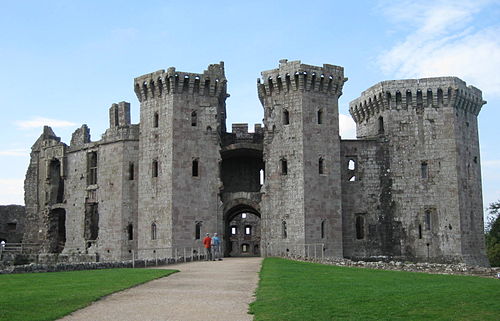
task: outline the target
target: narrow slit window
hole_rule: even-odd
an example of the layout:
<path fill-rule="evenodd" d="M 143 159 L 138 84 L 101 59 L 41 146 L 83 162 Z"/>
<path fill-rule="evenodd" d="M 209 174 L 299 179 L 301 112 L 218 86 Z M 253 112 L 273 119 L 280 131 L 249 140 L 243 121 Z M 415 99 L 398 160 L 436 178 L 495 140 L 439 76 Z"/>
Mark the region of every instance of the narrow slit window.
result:
<path fill-rule="evenodd" d="M 238 231 L 237 226 L 231 226 L 231 235 L 237 235 L 237 229 Z"/>
<path fill-rule="evenodd" d="M 317 124 L 322 124 L 323 122 L 323 112 L 321 109 L 317 111 Z"/>
<path fill-rule="evenodd" d="M 194 177 L 198 177 L 199 175 L 199 163 L 198 159 L 196 159 L 192 161 L 192 176 Z"/>
<path fill-rule="evenodd" d="M 131 224 L 130 223 L 127 227 L 128 240 L 133 240 L 133 225 Z"/>
<path fill-rule="evenodd" d="M 430 230 L 431 228 L 431 213 L 428 209 L 426 212 L 425 210 L 425 228 L 426 230 Z"/>
<path fill-rule="evenodd" d="M 321 156 L 318 161 L 318 171 L 320 175 L 324 174 L 325 173 L 324 168 L 324 160 Z"/>
<path fill-rule="evenodd" d="M 418 230 L 419 239 L 422 239 L 422 225 L 420 224 L 419 223 Z"/>
<path fill-rule="evenodd" d="M 286 221 L 282 221 L 282 238 L 285 239 L 287 238 L 287 225 Z"/>
<path fill-rule="evenodd" d="M 264 183 L 264 171 L 262 168 L 259 173 L 259 177 L 260 185 L 263 185 Z"/>
<path fill-rule="evenodd" d="M 321 237 L 322 239 L 325 238 L 325 225 L 326 223 L 324 219 L 321 223 L 321 229 L 320 227 L 321 233 Z"/>
<path fill-rule="evenodd" d="M 378 119 L 378 134 L 384 134 L 385 131 L 384 126 L 384 120 L 382 116 L 381 115 Z"/>
<path fill-rule="evenodd" d="M 158 128 L 159 126 L 159 116 L 158 112 L 155 112 L 154 115 L 153 123 L 153 127 Z"/>
<path fill-rule="evenodd" d="M 252 227 L 250 225 L 246 225 L 248 226 L 245 226 L 245 235 L 251 235 L 252 233 Z"/>
<path fill-rule="evenodd" d="M 152 177 L 158 177 L 159 171 L 159 167 L 158 162 L 157 160 L 153 160 L 152 165 Z"/>
<path fill-rule="evenodd" d="M 197 240 L 201 239 L 201 222 L 197 222 L 195 225 L 195 239 Z"/>
<path fill-rule="evenodd" d="M 282 160 L 281 158 L 281 174 L 283 175 L 287 175 L 288 173 L 288 169 L 287 160 L 283 158 Z"/>
<path fill-rule="evenodd" d="M 151 225 L 151 240 L 156 240 L 157 238 L 157 227 L 156 223 L 153 222 Z"/>
<path fill-rule="evenodd" d="M 290 122 L 290 118 L 289 111 L 285 109 L 283 112 L 283 123 L 284 125 L 288 125 Z"/>
<path fill-rule="evenodd" d="M 134 180 L 134 163 L 130 163 L 129 166 L 129 180 Z"/>
<path fill-rule="evenodd" d="M 428 166 L 427 162 L 422 162 L 421 165 L 421 178 L 426 179 L 428 178 Z"/>
<path fill-rule="evenodd" d="M 191 114 L 191 126 L 197 126 L 197 112 L 195 111 L 194 110 Z"/>

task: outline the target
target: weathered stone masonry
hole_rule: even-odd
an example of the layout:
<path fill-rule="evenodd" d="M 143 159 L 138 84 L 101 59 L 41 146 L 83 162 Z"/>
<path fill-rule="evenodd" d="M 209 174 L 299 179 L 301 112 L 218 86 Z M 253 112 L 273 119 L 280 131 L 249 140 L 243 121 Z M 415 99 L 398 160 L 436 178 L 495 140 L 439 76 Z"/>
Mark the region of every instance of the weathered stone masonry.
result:
<path fill-rule="evenodd" d="M 485 265 L 479 152 L 477 117 L 483 103 L 481 91 L 454 77 L 385 81 L 370 88 L 350 104 L 350 111 L 357 125 L 357 140 L 342 140 L 339 135 L 338 102 L 346 79 L 342 67 L 326 64 L 321 67 L 306 65 L 298 61 L 281 60 L 278 68 L 263 72 L 256 87 L 264 110 L 264 126 L 256 125 L 252 134 L 246 124 L 234 124 L 232 133 L 226 132 L 226 81 L 223 63 L 211 65 L 202 73 L 187 73 L 171 68 L 144 75 L 133 80 L 140 106 L 140 124 L 130 124 L 130 105 L 125 102 L 112 105 L 109 111 L 110 127 L 99 141 L 92 141 L 86 124 L 76 130 L 68 147 L 47 126 L 33 147 L 25 184 L 26 218 L 25 242 L 42 244 L 41 251 L 46 255 L 70 256 L 82 260 L 116 261 L 130 259 L 133 250 L 145 258 L 152 255 L 151 249 L 169 249 L 198 246 L 205 233 L 218 232 L 222 237 L 226 255 L 272 255 L 292 250 L 305 252 L 305 244 L 322 243 L 327 257 L 361 259 L 381 257 L 419 261 L 454 262 Z"/>

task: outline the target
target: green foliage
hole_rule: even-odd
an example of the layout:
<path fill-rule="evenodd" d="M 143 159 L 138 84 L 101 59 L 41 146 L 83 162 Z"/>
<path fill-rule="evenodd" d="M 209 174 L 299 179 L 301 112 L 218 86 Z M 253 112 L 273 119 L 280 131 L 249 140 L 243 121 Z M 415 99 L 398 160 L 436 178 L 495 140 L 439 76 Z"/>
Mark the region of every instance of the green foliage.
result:
<path fill-rule="evenodd" d="M 485 234 L 486 246 L 486 250 L 488 258 L 490 262 L 491 266 L 500 266 L 500 201 L 496 201 L 498 202 L 491 203 L 488 209 L 489 211 L 490 221 L 488 222 L 486 236 Z"/>
<path fill-rule="evenodd" d="M 84 307 L 104 296 L 176 272 L 172 270 L 146 269 L 109 269 L 103 270 L 60 272 L 24 274 L 0 275 L 0 320 L 10 321 L 51 320 L 56 320 L 76 310 Z"/>
<path fill-rule="evenodd" d="M 254 314 L 254 321 L 273 320 L 399 320 L 498 320 L 498 311 L 500 311 L 500 284 L 499 280 L 476 277 L 445 275 L 435 275 L 419 273 L 340 267 L 310 263 L 290 261 L 276 258 L 265 258 L 261 272 L 259 286 L 256 292 L 256 301 L 251 304 L 250 312 Z"/>

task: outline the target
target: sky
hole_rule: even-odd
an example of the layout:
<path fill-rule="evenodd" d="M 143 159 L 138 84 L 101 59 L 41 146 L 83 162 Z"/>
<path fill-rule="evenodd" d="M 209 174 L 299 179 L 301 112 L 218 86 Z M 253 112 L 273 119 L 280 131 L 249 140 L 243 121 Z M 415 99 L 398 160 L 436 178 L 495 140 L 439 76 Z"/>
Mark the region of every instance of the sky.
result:
<path fill-rule="evenodd" d="M 344 67 L 347 80 L 339 102 L 341 138 L 355 138 L 355 126 L 348 112 L 348 103 L 372 85 L 384 80 L 441 76 L 456 76 L 483 90 L 483 99 L 487 101 L 478 117 L 479 127 L 484 207 L 500 198 L 500 149 L 498 145 L 500 108 L 500 1 L 465 0 L 375 1 L 259 1 L 154 1 L 77 1 L 0 1 L 0 204 L 24 204 L 23 182 L 29 161 L 30 148 L 42 132 L 43 125 L 48 125 L 69 145 L 71 133 L 85 123 L 90 127 L 92 140 L 99 140 L 108 126 L 108 109 L 112 103 L 127 101 L 131 103 L 133 123 L 139 123 L 139 104 L 133 90 L 134 77 L 173 66 L 181 71 L 202 73 L 209 64 L 224 61 L 230 96 L 227 100 L 227 128 L 232 123 L 262 123 L 263 111 L 257 96 L 256 81 L 262 71 L 277 68 L 279 59 L 297 60 L 313 65 L 332 64 Z"/>

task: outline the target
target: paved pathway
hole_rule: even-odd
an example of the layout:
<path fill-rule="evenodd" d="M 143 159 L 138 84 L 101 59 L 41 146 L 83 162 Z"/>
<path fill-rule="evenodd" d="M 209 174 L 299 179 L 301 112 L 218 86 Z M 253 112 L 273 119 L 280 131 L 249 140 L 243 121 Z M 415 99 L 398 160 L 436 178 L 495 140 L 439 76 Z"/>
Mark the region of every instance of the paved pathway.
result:
<path fill-rule="evenodd" d="M 227 258 L 222 261 L 196 262 L 164 266 L 165 269 L 177 269 L 181 272 L 111 295 L 60 320 L 93 320 L 97 321 L 106 320 L 160 321 L 169 320 L 181 321 L 185 320 L 192 321 L 200 320 L 207 321 L 223 320 L 228 321 L 234 321 L 253 320 L 252 315 L 247 314 L 249 303 L 253 301 L 253 297 L 258 281 L 258 274 L 262 258 Z"/>

